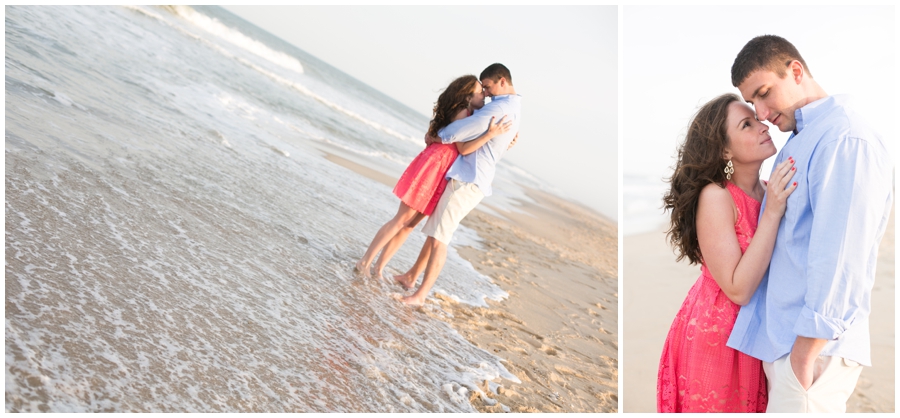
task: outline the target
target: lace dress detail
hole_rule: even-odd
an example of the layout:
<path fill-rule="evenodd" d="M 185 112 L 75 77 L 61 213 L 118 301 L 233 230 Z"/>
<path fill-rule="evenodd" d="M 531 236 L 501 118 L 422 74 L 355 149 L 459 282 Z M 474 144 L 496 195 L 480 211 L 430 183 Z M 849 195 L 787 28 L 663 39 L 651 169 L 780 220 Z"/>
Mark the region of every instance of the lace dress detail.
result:
<path fill-rule="evenodd" d="M 427 146 L 410 164 L 398 180 L 393 192 L 401 201 L 417 211 L 429 216 L 433 211 L 447 185 L 446 174 L 449 169 L 459 154 L 455 144 L 447 144 L 435 143 Z"/>
<path fill-rule="evenodd" d="M 765 412 L 767 402 L 766 381 L 761 361 L 726 346 L 740 307 L 729 299 L 719 287 L 703 262 L 700 276 L 689 292 L 674 320 L 665 342 L 658 371 L 657 408 L 659 412 Z M 743 255 L 746 250 L 757 227 L 760 204 L 730 182 L 725 184 L 731 194 L 738 212 L 735 231 Z"/>

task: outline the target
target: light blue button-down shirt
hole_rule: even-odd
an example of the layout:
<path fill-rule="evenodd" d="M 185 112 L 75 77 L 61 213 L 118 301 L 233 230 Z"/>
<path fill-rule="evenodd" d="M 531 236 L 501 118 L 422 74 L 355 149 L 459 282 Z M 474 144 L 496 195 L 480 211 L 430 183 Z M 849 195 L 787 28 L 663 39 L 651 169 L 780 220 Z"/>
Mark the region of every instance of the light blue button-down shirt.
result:
<path fill-rule="evenodd" d="M 494 177 L 496 164 L 503 156 L 519 129 L 521 106 L 521 95 L 495 95 L 490 102 L 470 116 L 456 121 L 440 130 L 438 134 L 443 143 L 466 142 L 473 140 L 487 131 L 491 117 L 495 117 L 495 123 L 506 115 L 505 121 L 512 121 L 512 125 L 509 131 L 493 138 L 476 151 L 467 155 L 459 155 L 447 172 L 447 178 L 475 184 L 484 195 L 489 197 L 492 193 L 491 184 Z"/>
<path fill-rule="evenodd" d="M 885 230 L 892 203 L 892 163 L 882 140 L 850 106 L 848 96 L 831 96 L 811 103 L 796 111 L 796 130 L 778 155 L 775 166 L 792 155 L 797 171 L 792 179 L 799 184 L 788 200 L 785 214 L 780 223 L 769 268 L 749 303 L 741 308 L 727 346 L 770 363 L 790 352 L 797 336 L 830 340 L 820 355 L 844 357 L 870 367 L 869 313 L 879 245 Z"/>

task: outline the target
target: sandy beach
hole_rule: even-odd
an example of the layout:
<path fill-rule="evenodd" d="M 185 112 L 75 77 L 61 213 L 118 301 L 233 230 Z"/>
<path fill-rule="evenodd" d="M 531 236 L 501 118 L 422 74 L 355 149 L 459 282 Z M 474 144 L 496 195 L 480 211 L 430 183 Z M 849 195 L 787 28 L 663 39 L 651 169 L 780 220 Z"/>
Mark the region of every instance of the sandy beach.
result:
<path fill-rule="evenodd" d="M 476 209 L 462 223 L 473 229 L 483 238 L 483 250 L 466 247 L 458 248 L 459 254 L 474 265 L 477 271 L 491 278 L 509 293 L 509 298 L 500 302 L 490 302 L 488 308 L 465 305 L 437 295 L 442 314 L 437 315 L 428 310 L 421 312 L 449 321 L 457 331 L 475 345 L 504 359 L 506 368 L 520 379 L 521 384 L 498 379 L 496 392 L 488 390 L 493 384 L 485 380 L 483 390 L 500 403 L 485 402 L 476 395 L 470 400 L 480 412 L 502 412 L 501 403 L 512 412 L 618 412 L 618 357 L 617 228 L 615 224 L 593 211 L 540 191 L 529 190 L 528 195 L 538 203 L 523 203 L 521 212 L 511 213 L 492 208 L 507 220 Z M 337 156 L 326 155 L 329 160 L 392 187 L 395 181 L 391 177 Z"/>
<path fill-rule="evenodd" d="M 675 256 L 665 240 L 664 231 L 624 237 L 624 317 L 626 321 L 623 333 L 623 384 L 624 412 L 656 412 L 656 379 L 660 353 L 672 320 L 688 291 L 699 275 L 699 266 L 691 266 L 685 261 L 676 264 Z M 894 297 L 895 293 L 894 274 L 894 211 L 891 217 L 879 249 L 879 256 L 872 299 L 871 328 L 873 367 L 864 368 L 855 392 L 848 401 L 848 412 L 895 412 L 894 349 L 895 323 Z"/>

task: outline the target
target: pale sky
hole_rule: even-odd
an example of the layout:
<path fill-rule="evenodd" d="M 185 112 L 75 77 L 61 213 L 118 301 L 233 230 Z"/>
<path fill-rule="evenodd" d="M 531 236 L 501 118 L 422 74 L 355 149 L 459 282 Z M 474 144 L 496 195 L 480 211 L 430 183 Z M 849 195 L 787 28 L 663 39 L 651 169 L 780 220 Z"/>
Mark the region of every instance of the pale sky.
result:
<path fill-rule="evenodd" d="M 464 74 L 478 75 L 488 65 L 499 61 L 510 69 L 517 93 L 523 96 L 523 113 L 519 139 L 515 148 L 504 157 L 559 190 L 563 196 L 576 200 L 613 219 L 618 219 L 617 54 L 617 6 L 505 6 L 501 7 L 397 6 L 224 6 L 231 12 L 277 36 L 395 99 L 428 117 L 439 92 L 453 79 Z"/>
<path fill-rule="evenodd" d="M 793 43 L 803 57 L 815 79 L 828 94 L 848 93 L 855 96 L 859 104 L 858 110 L 882 136 L 896 162 L 897 154 L 896 63 L 895 9 L 890 6 L 817 6 L 779 7 L 695 6 L 658 7 L 625 6 L 623 10 L 623 120 L 623 172 L 627 175 L 646 175 L 662 177 L 673 164 L 676 146 L 683 138 L 690 118 L 702 104 L 723 93 L 739 91 L 730 84 L 730 69 L 734 58 L 747 41 L 758 35 L 776 34 Z M 770 132 L 776 145 L 780 150 L 788 136 L 771 127 Z M 762 178 L 768 178 L 772 164 L 763 165 Z"/>

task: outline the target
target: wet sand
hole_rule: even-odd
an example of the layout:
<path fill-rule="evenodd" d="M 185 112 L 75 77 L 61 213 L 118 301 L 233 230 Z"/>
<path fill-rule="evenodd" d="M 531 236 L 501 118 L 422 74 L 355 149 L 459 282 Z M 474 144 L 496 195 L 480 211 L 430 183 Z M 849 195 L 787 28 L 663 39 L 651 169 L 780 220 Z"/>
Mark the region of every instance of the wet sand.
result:
<path fill-rule="evenodd" d="M 453 327 L 472 343 L 504 359 L 507 369 L 520 379 L 521 384 L 499 379 L 493 384 L 484 381 L 483 391 L 492 399 L 486 402 L 476 395 L 470 401 L 480 412 L 503 412 L 501 404 L 513 412 L 616 412 L 618 408 L 618 347 L 617 224 L 591 210 L 540 191 L 529 190 L 527 195 L 537 203 L 523 202 L 520 212 L 511 213 L 492 208 L 506 219 L 475 209 L 462 223 L 475 230 L 483 240 L 481 251 L 470 247 L 456 248 L 460 255 L 471 263 L 478 272 L 489 277 L 511 296 L 500 302 L 488 301 L 488 307 L 471 307 L 432 293 L 445 315 L 421 311 L 450 322 Z M 328 155 L 329 160 L 393 187 L 390 177 L 340 157 Z M 499 384 L 495 391 L 488 390 Z"/>
<path fill-rule="evenodd" d="M 624 352 L 621 357 L 624 373 L 623 384 L 624 412 L 655 412 L 657 368 L 663 344 L 672 320 L 688 292 L 701 273 L 699 266 L 691 266 L 685 261 L 676 264 L 675 256 L 665 240 L 664 231 L 624 237 L 624 263 L 624 304 L 623 315 L 626 321 L 623 333 Z M 894 215 L 893 211 L 879 250 L 879 256 L 872 298 L 872 312 L 870 318 L 873 367 L 864 368 L 856 389 L 848 403 L 848 412 L 895 412 L 894 347 L 895 325 L 894 294 Z"/>

